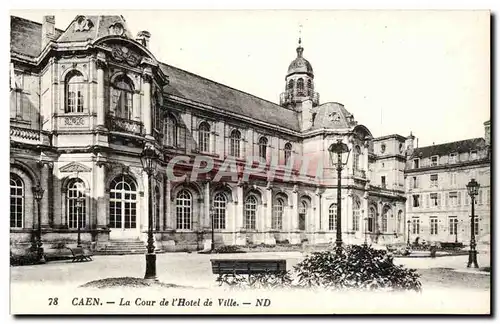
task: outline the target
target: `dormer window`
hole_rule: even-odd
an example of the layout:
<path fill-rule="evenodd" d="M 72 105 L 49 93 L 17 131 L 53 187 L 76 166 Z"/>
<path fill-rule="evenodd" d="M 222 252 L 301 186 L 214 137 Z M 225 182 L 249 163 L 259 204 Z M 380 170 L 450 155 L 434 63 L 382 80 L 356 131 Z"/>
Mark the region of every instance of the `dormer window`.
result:
<path fill-rule="evenodd" d="M 431 166 L 437 166 L 438 164 L 438 156 L 432 156 L 431 159 Z"/>
<path fill-rule="evenodd" d="M 413 162 L 413 167 L 414 169 L 418 169 L 419 167 L 419 159 L 414 159 Z"/>
<path fill-rule="evenodd" d="M 449 162 L 450 164 L 454 164 L 457 163 L 457 154 L 455 153 L 451 153 L 449 157 Z"/>
<path fill-rule="evenodd" d="M 474 151 L 471 151 L 470 155 L 470 159 L 473 160 L 477 159 L 477 150 L 472 150 Z"/>
<path fill-rule="evenodd" d="M 386 150 L 386 145 L 385 144 L 381 144 L 381 153 L 384 153 Z"/>

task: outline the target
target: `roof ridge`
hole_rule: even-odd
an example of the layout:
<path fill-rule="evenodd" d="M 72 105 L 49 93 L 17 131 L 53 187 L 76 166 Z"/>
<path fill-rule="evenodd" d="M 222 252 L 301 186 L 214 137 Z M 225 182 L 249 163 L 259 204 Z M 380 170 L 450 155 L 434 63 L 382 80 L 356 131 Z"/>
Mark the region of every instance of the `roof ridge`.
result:
<path fill-rule="evenodd" d="M 189 71 L 174 66 L 160 61 L 160 64 L 162 64 L 176 69 L 197 77 L 211 82 L 222 86 L 239 92 L 264 101 L 272 104 L 280 108 L 281 108 L 293 111 L 293 110 L 287 108 L 279 105 L 276 103 L 266 99 L 257 96 L 249 93 L 242 90 L 238 89 L 232 87 L 213 80 L 207 78 Z"/>
<path fill-rule="evenodd" d="M 476 138 L 472 138 L 461 140 L 450 142 L 441 143 L 432 145 L 424 146 L 416 148 L 414 149 L 416 150 L 433 147 L 452 144 L 463 142 L 478 140 L 484 140 L 484 138 L 482 137 L 474 137 Z"/>

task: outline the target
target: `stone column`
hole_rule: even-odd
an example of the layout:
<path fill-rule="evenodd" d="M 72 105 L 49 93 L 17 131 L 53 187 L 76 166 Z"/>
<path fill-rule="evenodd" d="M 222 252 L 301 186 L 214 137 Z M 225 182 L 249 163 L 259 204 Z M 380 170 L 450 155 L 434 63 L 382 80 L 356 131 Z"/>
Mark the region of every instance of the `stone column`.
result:
<path fill-rule="evenodd" d="M 105 62 L 102 60 L 96 60 L 97 76 L 97 80 L 96 103 L 97 125 L 99 127 L 105 127 L 105 99 L 104 90 L 105 92 L 104 72 Z"/>
<path fill-rule="evenodd" d="M 172 213 L 172 209 L 171 190 L 171 181 L 167 179 L 166 181 L 165 194 L 165 213 L 166 213 L 164 226 L 166 227 L 164 229 L 168 230 L 173 229 L 174 225 Z"/>
<path fill-rule="evenodd" d="M 210 182 L 206 181 L 204 185 L 204 213 L 203 213 L 205 217 L 204 218 L 200 225 L 207 229 L 211 229 L 210 209 L 212 204 L 211 205 L 210 188 Z"/>
<path fill-rule="evenodd" d="M 151 85 L 152 79 L 151 72 L 149 68 L 144 70 L 143 79 L 143 98 L 142 113 L 145 132 L 146 136 L 152 136 L 151 113 Z"/>
<path fill-rule="evenodd" d="M 149 197 L 151 189 L 149 183 L 149 178 L 146 172 L 142 170 L 142 177 L 144 190 L 142 199 L 141 204 L 142 202 L 142 209 L 141 207 L 142 212 L 140 216 L 137 220 L 137 226 L 140 232 L 144 242 L 147 242 L 147 234 L 149 223 Z"/>
<path fill-rule="evenodd" d="M 45 191 L 41 201 L 41 227 L 45 227 L 45 228 L 49 227 L 49 197 L 50 193 L 49 188 L 49 164 L 45 163 L 39 167 L 41 167 L 40 177 L 41 186 Z"/>
<path fill-rule="evenodd" d="M 363 238 L 363 243 L 365 238 L 366 237 L 364 236 L 368 234 L 368 219 L 369 211 L 368 196 L 369 198 L 368 192 L 365 192 L 362 199 L 361 204 L 362 213 L 361 214 L 361 221 L 360 228 Z M 368 242 L 368 237 L 367 240 Z"/>
<path fill-rule="evenodd" d="M 264 223 L 265 239 L 265 244 L 274 245 L 276 244 L 276 241 L 274 235 L 270 232 L 272 224 L 272 216 L 273 200 L 273 196 L 272 185 L 269 181 L 266 187 L 266 195 L 267 207 L 265 211 Z"/>
<path fill-rule="evenodd" d="M 95 175 L 94 180 L 94 197 L 97 201 L 97 209 L 96 214 L 97 220 L 96 224 L 98 229 L 103 229 L 107 228 L 108 223 L 107 216 L 106 195 L 105 190 L 106 174 L 106 170 L 104 166 L 97 166 L 97 164 L 94 168 Z"/>
<path fill-rule="evenodd" d="M 300 236 L 298 232 L 298 214 L 299 196 L 298 189 L 296 185 L 295 185 L 293 189 L 292 198 L 292 205 L 290 211 L 291 212 L 290 219 L 290 229 L 291 233 L 290 238 L 290 243 L 293 244 L 299 244 L 300 242 Z"/>
<path fill-rule="evenodd" d="M 243 183 L 238 183 L 236 189 L 237 203 L 235 203 L 235 211 L 236 209 L 235 218 L 235 245 L 246 245 L 246 240 L 245 236 L 240 233 L 241 229 L 243 229 L 244 206 Z"/>
<path fill-rule="evenodd" d="M 349 189 L 346 196 L 342 203 L 345 204 L 346 209 L 345 207 L 346 212 L 342 216 L 346 217 L 343 220 L 342 229 L 343 234 L 345 233 L 346 233 L 345 237 L 345 242 L 350 243 L 351 243 L 353 235 L 355 234 L 347 234 L 347 233 L 351 233 L 353 230 L 353 207 L 352 209 L 353 201 L 353 194 L 351 189 Z M 344 235 L 343 235 L 343 239 L 344 239 Z"/>

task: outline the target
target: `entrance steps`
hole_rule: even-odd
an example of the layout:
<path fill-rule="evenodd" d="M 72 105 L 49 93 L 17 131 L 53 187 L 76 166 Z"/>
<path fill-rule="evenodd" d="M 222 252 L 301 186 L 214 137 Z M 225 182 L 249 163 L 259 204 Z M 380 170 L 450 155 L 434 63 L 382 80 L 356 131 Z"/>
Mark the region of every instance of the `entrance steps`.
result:
<path fill-rule="evenodd" d="M 122 239 L 120 240 L 111 240 L 102 245 L 98 246 L 95 252 L 96 255 L 115 255 L 138 254 L 144 254 L 147 252 L 146 243 L 140 240 L 136 239 L 137 240 L 131 239 Z"/>

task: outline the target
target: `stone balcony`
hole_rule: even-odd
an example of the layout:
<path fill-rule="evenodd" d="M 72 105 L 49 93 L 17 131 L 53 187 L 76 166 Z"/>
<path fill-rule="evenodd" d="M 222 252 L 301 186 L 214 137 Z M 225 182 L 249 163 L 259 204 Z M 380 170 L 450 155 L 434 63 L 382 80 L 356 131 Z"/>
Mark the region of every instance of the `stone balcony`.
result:
<path fill-rule="evenodd" d="M 108 115 L 106 119 L 107 127 L 110 131 L 114 131 L 126 133 L 130 133 L 136 135 L 144 135 L 144 130 L 143 123 L 138 121 L 117 117 L 113 115 Z"/>

